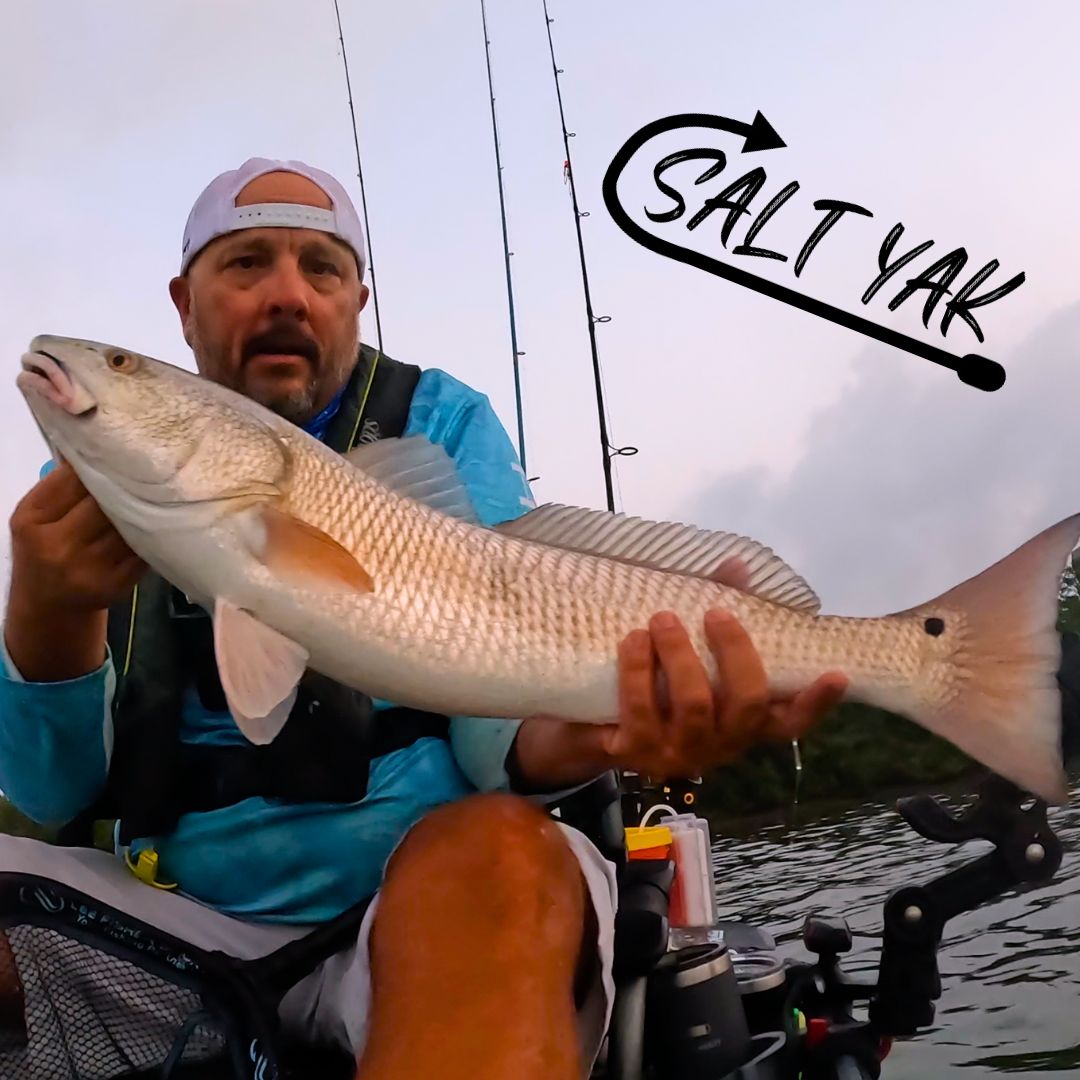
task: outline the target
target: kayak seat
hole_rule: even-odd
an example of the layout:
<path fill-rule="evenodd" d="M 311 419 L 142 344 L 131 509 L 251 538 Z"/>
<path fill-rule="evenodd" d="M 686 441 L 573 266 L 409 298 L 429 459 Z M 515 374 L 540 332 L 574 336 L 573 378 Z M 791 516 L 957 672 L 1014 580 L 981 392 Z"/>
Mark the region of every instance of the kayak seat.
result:
<path fill-rule="evenodd" d="M 95 1046 L 92 1037 L 64 1024 L 59 1007 L 44 1010 L 51 1020 L 18 1040 L 0 1033 L 0 1075 L 10 1080 L 162 1080 L 273 1080 L 275 1072 L 279 1080 L 352 1080 L 356 1063 L 341 1048 L 291 1040 L 279 1027 L 276 1007 L 286 992 L 325 959 L 354 941 L 369 901 L 357 905 L 303 937 L 256 961 L 239 961 L 222 953 L 203 951 L 60 884 L 35 876 L 0 871 L 0 928 L 9 933 L 53 933 L 70 940 L 81 958 L 64 977 L 80 984 L 86 967 L 99 961 L 113 966 L 142 1014 L 163 981 L 188 988 L 192 1007 L 185 1021 L 142 1023 L 136 1052 L 114 1044 Z M 547 808 L 554 817 L 584 832 L 617 867 L 620 894 L 615 936 L 615 974 L 618 998 L 623 986 L 641 981 L 667 947 L 667 901 L 673 868 L 669 862 L 627 862 L 618 783 L 612 772 Z M 606 1076 L 605 1063 L 621 1043 L 620 1011 L 618 1007 L 594 1076 Z M 44 1048 L 48 1063 L 42 1071 L 40 1040 L 52 1039 Z M 28 1041 L 40 1041 L 32 1061 Z M 94 1000 L 77 1007 L 95 1009 Z M 84 984 L 92 988 L 91 971 Z"/>

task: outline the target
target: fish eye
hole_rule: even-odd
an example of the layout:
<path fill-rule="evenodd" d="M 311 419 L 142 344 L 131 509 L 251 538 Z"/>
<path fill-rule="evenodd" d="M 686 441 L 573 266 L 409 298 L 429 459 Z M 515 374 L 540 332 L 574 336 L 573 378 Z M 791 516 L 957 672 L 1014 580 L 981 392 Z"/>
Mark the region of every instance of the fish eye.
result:
<path fill-rule="evenodd" d="M 138 369 L 139 361 L 137 357 L 119 350 L 110 350 L 105 357 L 107 366 L 114 371 L 127 374 L 132 373 Z"/>
<path fill-rule="evenodd" d="M 935 617 L 925 619 L 924 626 L 927 633 L 932 636 L 939 636 L 945 631 L 945 622 L 941 618 Z"/>

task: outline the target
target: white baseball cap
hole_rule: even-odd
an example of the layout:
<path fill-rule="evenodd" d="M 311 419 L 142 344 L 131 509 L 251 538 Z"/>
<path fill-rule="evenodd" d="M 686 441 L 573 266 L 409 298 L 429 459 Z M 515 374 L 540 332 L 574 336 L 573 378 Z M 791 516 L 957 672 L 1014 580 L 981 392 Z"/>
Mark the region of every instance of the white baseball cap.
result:
<path fill-rule="evenodd" d="M 311 228 L 332 234 L 350 246 L 356 256 L 359 278 L 363 280 L 366 265 L 364 233 L 353 203 L 342 185 L 329 174 L 298 161 L 251 158 L 237 169 L 220 174 L 201 193 L 190 212 L 184 231 L 180 275 L 184 274 L 194 257 L 215 238 L 241 229 L 267 227 Z M 237 206 L 235 201 L 241 191 L 253 180 L 262 175 L 280 171 L 296 173 L 309 179 L 325 192 L 332 205 L 331 210 L 296 203 L 266 203 Z"/>

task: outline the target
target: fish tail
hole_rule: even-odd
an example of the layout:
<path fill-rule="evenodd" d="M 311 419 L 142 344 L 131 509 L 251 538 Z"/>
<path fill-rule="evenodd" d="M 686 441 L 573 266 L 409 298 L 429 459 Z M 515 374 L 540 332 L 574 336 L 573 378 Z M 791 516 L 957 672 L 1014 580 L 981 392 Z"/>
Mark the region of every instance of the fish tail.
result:
<path fill-rule="evenodd" d="M 1070 554 L 1080 539 L 1080 513 L 1053 525 L 986 570 L 909 613 L 925 616 L 928 632 L 947 633 L 952 618 L 957 636 L 952 659 L 956 671 L 950 692 L 935 706 L 920 711 L 919 721 L 989 768 L 1049 802 L 1063 804 L 1069 800 L 1061 746 L 1061 696 L 1056 677 L 1060 665 L 1061 645 L 1057 628 L 1060 582 Z M 933 620 L 944 621 L 944 629 Z"/>

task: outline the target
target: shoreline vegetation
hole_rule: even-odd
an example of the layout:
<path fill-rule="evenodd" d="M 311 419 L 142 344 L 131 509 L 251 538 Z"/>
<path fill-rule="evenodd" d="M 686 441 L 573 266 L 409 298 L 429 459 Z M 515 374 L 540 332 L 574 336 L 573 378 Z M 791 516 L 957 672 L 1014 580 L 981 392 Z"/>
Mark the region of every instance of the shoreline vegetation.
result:
<path fill-rule="evenodd" d="M 864 800 L 880 801 L 892 792 L 916 791 L 929 786 L 948 786 L 977 771 L 980 767 L 954 746 L 900 716 L 857 703 L 841 704 L 800 746 L 802 773 L 797 775 L 794 751 L 790 744 L 761 745 L 751 750 L 735 764 L 712 771 L 697 790 L 695 811 L 708 819 L 714 831 L 737 832 L 751 821 L 782 821 L 793 814 L 814 814 L 814 808 L 831 803 L 849 805 Z M 1080 633 L 1080 584 L 1076 571 L 1080 558 L 1076 556 L 1063 577 L 1059 600 L 1059 632 Z M 0 832 L 55 842 L 56 829 L 33 823 L 0 795 Z M 1080 722 L 1068 712 L 1063 736 L 1065 761 L 1080 758 Z M 97 823 L 95 846 L 112 852 L 111 823 Z"/>

